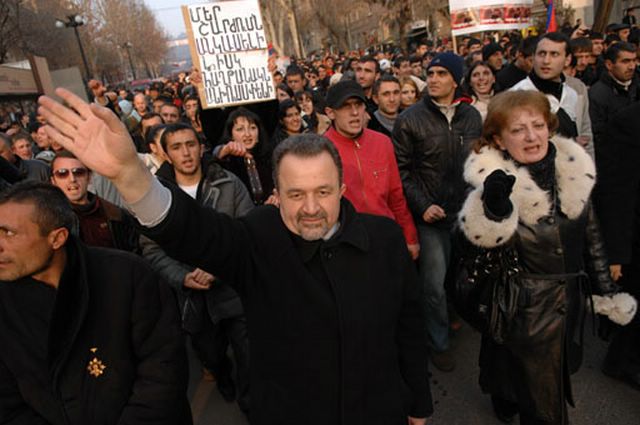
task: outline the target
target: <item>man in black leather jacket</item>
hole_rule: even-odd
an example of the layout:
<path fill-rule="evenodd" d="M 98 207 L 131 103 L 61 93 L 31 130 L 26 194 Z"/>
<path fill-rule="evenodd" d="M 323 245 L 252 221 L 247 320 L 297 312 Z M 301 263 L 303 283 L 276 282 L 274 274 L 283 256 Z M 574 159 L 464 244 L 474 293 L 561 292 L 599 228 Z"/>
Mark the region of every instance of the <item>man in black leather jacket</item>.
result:
<path fill-rule="evenodd" d="M 424 285 L 427 308 L 427 330 L 430 340 L 432 362 L 441 370 L 450 371 L 456 366 L 448 354 L 449 344 L 448 337 L 449 327 L 444 282 L 451 255 L 451 229 L 465 193 L 465 185 L 462 179 L 462 167 L 472 142 L 480 136 L 482 127 L 481 115 L 471 106 L 456 99 L 456 91 L 461 81 L 463 70 L 463 59 L 452 53 L 441 53 L 433 59 L 427 71 L 427 82 L 428 96 L 402 113 L 397 119 L 392 136 L 399 168 L 408 205 L 415 218 L 421 245 L 425 247 L 420 256 L 419 261 L 421 279 Z"/>

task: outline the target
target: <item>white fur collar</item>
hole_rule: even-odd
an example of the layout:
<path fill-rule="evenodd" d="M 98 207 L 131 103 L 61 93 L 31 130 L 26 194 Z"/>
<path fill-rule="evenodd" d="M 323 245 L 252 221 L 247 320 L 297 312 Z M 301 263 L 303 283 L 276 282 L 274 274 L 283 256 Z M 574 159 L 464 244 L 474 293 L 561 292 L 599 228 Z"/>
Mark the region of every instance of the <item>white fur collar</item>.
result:
<path fill-rule="evenodd" d="M 482 186 L 486 177 L 496 170 L 501 169 L 507 173 L 516 176 L 516 180 L 511 198 L 517 208 L 519 220 L 526 224 L 534 225 L 542 218 L 549 215 L 552 204 L 549 193 L 541 189 L 534 181 L 525 167 L 518 167 L 511 159 L 504 159 L 502 151 L 486 146 L 478 153 L 472 152 L 465 164 L 464 177 L 467 182 L 477 188 Z M 562 212 L 570 219 L 577 219 L 584 211 L 595 183 L 596 170 L 594 162 L 582 147 L 570 139 L 555 136 L 550 140 L 556 148 L 555 168 L 558 196 Z"/>

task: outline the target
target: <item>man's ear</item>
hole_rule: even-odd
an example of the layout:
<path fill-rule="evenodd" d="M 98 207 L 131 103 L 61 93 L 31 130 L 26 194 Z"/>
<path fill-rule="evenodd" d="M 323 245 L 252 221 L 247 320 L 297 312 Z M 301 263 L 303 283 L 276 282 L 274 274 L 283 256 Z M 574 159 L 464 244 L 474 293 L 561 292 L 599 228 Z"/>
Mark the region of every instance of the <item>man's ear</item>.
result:
<path fill-rule="evenodd" d="M 325 113 L 329 119 L 333 121 L 335 118 L 335 114 L 333 109 L 329 107 L 325 107 Z"/>
<path fill-rule="evenodd" d="M 570 55 L 567 55 L 566 60 L 565 58 L 564 68 L 568 67 L 570 65 L 572 58 L 572 54 L 568 54 Z"/>
<path fill-rule="evenodd" d="M 342 197 L 344 194 L 347 188 L 346 184 L 345 183 L 342 183 L 341 187 L 340 185 L 340 196 Z"/>
<path fill-rule="evenodd" d="M 277 203 L 280 204 L 281 200 L 280 194 L 277 188 L 274 188 L 272 193 L 276 199 Z"/>
<path fill-rule="evenodd" d="M 612 61 L 606 58 L 604 62 L 605 66 L 609 72 L 613 69 L 613 65 L 614 65 Z"/>
<path fill-rule="evenodd" d="M 69 230 L 63 227 L 61 228 L 55 229 L 49 233 L 48 237 L 48 241 L 53 250 L 57 250 L 64 246 L 69 236 Z"/>

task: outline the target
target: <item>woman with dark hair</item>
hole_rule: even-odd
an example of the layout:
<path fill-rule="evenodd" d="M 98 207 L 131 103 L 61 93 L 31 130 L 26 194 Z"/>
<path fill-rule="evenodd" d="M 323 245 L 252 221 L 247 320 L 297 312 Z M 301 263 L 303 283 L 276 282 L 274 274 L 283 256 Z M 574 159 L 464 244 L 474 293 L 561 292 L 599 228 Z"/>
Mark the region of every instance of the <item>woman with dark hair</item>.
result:
<path fill-rule="evenodd" d="M 470 66 L 465 79 L 464 90 L 472 99 L 471 105 L 477 109 L 484 121 L 487 115 L 487 110 L 489 102 L 495 93 L 495 84 L 496 80 L 493 72 L 488 63 L 483 61 L 476 61 Z"/>
<path fill-rule="evenodd" d="M 330 119 L 325 115 L 318 112 L 313 101 L 313 95 L 310 91 L 307 90 L 296 93 L 295 99 L 302 112 L 302 117 L 306 125 L 307 130 L 322 135 L 331 125 Z"/>
<path fill-rule="evenodd" d="M 271 156 L 272 152 L 272 147 L 258 115 L 244 108 L 240 107 L 229 114 L 219 145 L 214 150 L 214 155 L 223 167 L 240 178 L 250 192 L 253 202 L 257 205 L 265 203 L 272 193 L 274 186 L 272 178 Z"/>
<path fill-rule="evenodd" d="M 588 153 L 573 140 L 552 135 L 559 124 L 545 95 L 537 91 L 508 91 L 494 97 L 489 107 L 481 138 L 465 163 L 464 178 L 472 188 L 458 216 L 458 223 L 462 233 L 462 268 L 455 285 L 458 310 L 462 316 L 483 333 L 480 355 L 480 384 L 484 392 L 491 394 L 494 411 L 501 421 L 510 422 L 516 414 L 520 414 L 520 425 L 567 425 L 567 403 L 573 404 L 569 375 L 580 368 L 582 353 L 582 334 L 586 311 L 585 302 L 591 291 L 604 295 L 618 292 L 610 276 L 600 231 L 589 200 L 595 181 L 595 165 Z M 607 306 L 609 318 L 624 326 L 635 314 L 635 301 L 626 294 L 617 294 L 613 297 L 593 297 L 596 312 L 603 312 Z"/>
<path fill-rule="evenodd" d="M 280 103 L 288 99 L 293 99 L 294 95 L 293 91 L 284 83 L 280 83 L 276 88 L 276 97 L 278 101 Z"/>
<path fill-rule="evenodd" d="M 307 131 L 305 130 L 301 114 L 302 111 L 299 105 L 292 99 L 287 99 L 280 103 L 278 111 L 278 123 L 272 139 L 272 145 L 275 147 L 283 140 L 290 136 L 300 134 Z"/>
<path fill-rule="evenodd" d="M 200 114 L 200 102 L 198 97 L 193 95 L 189 95 L 184 97 L 182 106 L 184 113 L 183 117 L 183 121 L 191 125 L 196 132 L 199 138 L 205 140 L 204 134 L 203 132 Z"/>

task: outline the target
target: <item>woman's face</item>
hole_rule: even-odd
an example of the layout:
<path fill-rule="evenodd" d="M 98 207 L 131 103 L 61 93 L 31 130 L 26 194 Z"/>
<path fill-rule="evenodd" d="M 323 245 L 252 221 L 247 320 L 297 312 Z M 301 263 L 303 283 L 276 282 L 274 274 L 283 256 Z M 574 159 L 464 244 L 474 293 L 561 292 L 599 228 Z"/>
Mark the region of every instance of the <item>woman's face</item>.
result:
<path fill-rule="evenodd" d="M 490 93 L 495 82 L 495 78 L 492 71 L 486 66 L 482 65 L 477 65 L 474 69 L 471 74 L 470 79 L 470 85 L 471 87 L 477 95 L 485 95 Z"/>
<path fill-rule="evenodd" d="M 255 147 L 258 142 L 259 134 L 259 130 L 257 125 L 246 118 L 241 116 L 236 119 L 233 125 L 231 133 L 232 137 L 232 141 L 242 143 L 248 149 Z"/>
<path fill-rule="evenodd" d="M 184 103 L 184 107 L 185 115 L 191 120 L 195 120 L 196 115 L 198 108 L 198 101 L 193 99 L 189 99 Z"/>
<path fill-rule="evenodd" d="M 417 96 L 416 89 L 410 84 L 406 84 L 402 86 L 401 93 L 401 106 L 404 108 L 408 107 L 412 105 L 417 101 Z"/>
<path fill-rule="evenodd" d="M 292 134 L 296 134 L 300 132 L 301 128 L 302 121 L 300 111 L 295 107 L 291 107 L 287 109 L 285 117 L 282 120 L 282 124 L 287 133 Z"/>
<path fill-rule="evenodd" d="M 282 102 L 287 99 L 289 99 L 291 98 L 287 92 L 280 89 L 277 89 L 276 92 L 278 101 L 281 102 Z"/>
<path fill-rule="evenodd" d="M 506 126 L 499 135 L 494 136 L 494 139 L 500 148 L 507 151 L 513 159 L 522 164 L 530 164 L 535 163 L 541 160 L 546 156 L 548 149 L 549 132 L 548 125 L 543 114 L 530 108 L 518 108 L 513 110 Z"/>
<path fill-rule="evenodd" d="M 302 97 L 298 103 L 298 104 L 302 110 L 302 112 L 306 115 L 311 115 L 313 112 L 313 104 L 312 99 L 308 96 L 304 95 L 306 96 L 302 96 Z"/>

